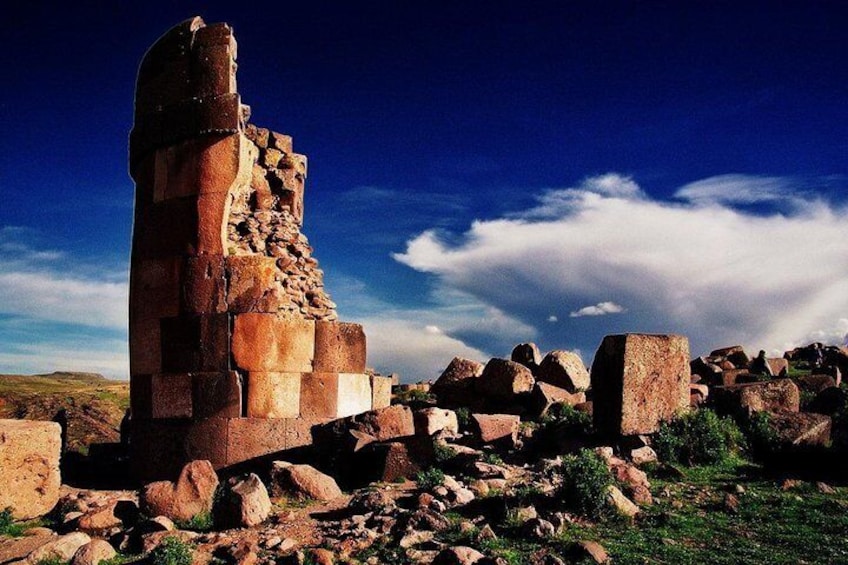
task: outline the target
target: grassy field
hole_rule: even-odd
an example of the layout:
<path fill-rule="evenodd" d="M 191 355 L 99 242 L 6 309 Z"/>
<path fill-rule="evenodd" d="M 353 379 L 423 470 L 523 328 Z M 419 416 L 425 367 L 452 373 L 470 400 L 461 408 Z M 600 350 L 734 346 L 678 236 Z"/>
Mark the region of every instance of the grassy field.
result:
<path fill-rule="evenodd" d="M 0 375 L 0 418 L 11 418 L 41 420 L 53 420 L 64 409 L 68 425 L 68 450 L 86 452 L 90 443 L 113 442 L 118 440 L 120 423 L 129 404 L 129 383 L 125 381 L 110 381 L 98 374 L 86 373 L 68 373 L 61 372 L 44 375 Z"/>

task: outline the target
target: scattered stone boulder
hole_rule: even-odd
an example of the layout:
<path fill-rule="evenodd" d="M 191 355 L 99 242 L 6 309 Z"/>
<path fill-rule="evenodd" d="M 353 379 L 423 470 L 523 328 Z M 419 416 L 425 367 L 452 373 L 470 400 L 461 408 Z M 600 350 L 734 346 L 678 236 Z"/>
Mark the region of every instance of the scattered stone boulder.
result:
<path fill-rule="evenodd" d="M 690 362 L 690 370 L 693 378 L 696 376 L 700 377 L 704 382 L 711 385 L 722 384 L 722 369 L 717 365 L 708 361 L 705 357 L 701 356 L 694 359 Z"/>
<path fill-rule="evenodd" d="M 625 496 L 617 487 L 610 485 L 607 492 L 607 498 L 611 505 L 617 513 L 624 517 L 632 519 L 640 512 L 638 506 Z"/>
<path fill-rule="evenodd" d="M 750 372 L 757 375 L 763 375 L 768 377 L 772 377 L 776 376 L 767 358 L 764 350 L 761 350 L 757 356 L 751 362 L 749 368 Z"/>
<path fill-rule="evenodd" d="M 116 556 L 117 552 L 107 541 L 100 539 L 95 539 L 80 547 L 75 553 L 70 565 L 99 565 L 101 561 L 108 560 Z"/>
<path fill-rule="evenodd" d="M 473 565 L 485 559 L 485 555 L 474 549 L 466 546 L 458 546 L 441 550 L 433 561 L 433 565 Z"/>
<path fill-rule="evenodd" d="M 555 386 L 545 382 L 536 382 L 528 402 L 532 415 L 537 418 L 544 416 L 552 405 L 558 403 L 565 404 L 572 406 L 586 402 L 586 394 L 583 392 L 570 393 L 566 389 Z"/>
<path fill-rule="evenodd" d="M 59 464 L 62 442 L 60 425 L 55 422 L 2 419 L 0 423 L 0 502 L 0 509 L 11 507 L 13 516 L 20 520 L 34 519 L 47 513 L 58 503 L 61 480 Z"/>
<path fill-rule="evenodd" d="M 791 379 L 776 379 L 763 382 L 751 383 L 722 387 L 714 387 L 712 391 L 713 403 L 717 410 L 721 412 L 738 416 L 747 416 L 753 413 L 762 411 L 775 412 L 779 411 L 798 412 L 800 407 L 800 392 L 798 387 Z"/>
<path fill-rule="evenodd" d="M 516 415 L 500 414 L 472 414 L 472 432 L 480 443 L 486 444 L 501 441 L 508 441 L 513 444 L 517 439 L 520 421 L 520 417 Z"/>
<path fill-rule="evenodd" d="M 113 528 L 120 527 L 129 527 L 135 524 L 139 516 L 139 509 L 136 503 L 131 500 L 125 500 L 118 499 L 111 500 L 103 506 L 90 511 L 81 516 L 77 521 L 77 528 L 82 531 L 91 535 L 101 534 Z"/>
<path fill-rule="evenodd" d="M 271 502 L 266 488 L 262 482 L 256 474 L 251 473 L 245 477 L 230 479 L 226 493 L 216 508 L 222 523 L 230 527 L 252 527 L 262 523 L 269 516 L 271 509 Z"/>
<path fill-rule="evenodd" d="M 351 472 L 352 478 L 351 485 L 361 485 L 376 481 L 393 482 L 397 480 L 414 477 L 422 469 L 422 465 L 406 443 L 395 441 L 369 444 L 355 455 Z"/>
<path fill-rule="evenodd" d="M 646 434 L 656 432 L 661 422 L 672 419 L 676 414 L 688 408 L 690 399 L 689 394 L 690 376 L 688 339 L 682 336 L 671 335 L 624 334 L 605 337 L 597 351 L 592 365 L 591 380 L 594 407 L 593 418 L 595 427 L 600 433 L 614 436 Z"/>
<path fill-rule="evenodd" d="M 590 376 L 580 357 L 576 353 L 560 350 L 554 350 L 547 354 L 540 364 L 538 372 L 538 380 L 564 389 L 571 393 L 577 393 L 587 390 L 590 385 Z"/>
<path fill-rule="evenodd" d="M 823 446 L 827 445 L 831 437 L 832 422 L 830 417 L 821 414 L 794 412 L 769 413 L 768 421 L 770 426 L 776 433 L 780 445 L 784 447 L 811 446 Z"/>
<path fill-rule="evenodd" d="M 740 345 L 735 345 L 714 350 L 711 352 L 709 357 L 715 359 L 725 359 L 735 366 L 740 368 L 749 366 L 750 360 L 749 356 L 745 353 L 744 348 Z"/>
<path fill-rule="evenodd" d="M 810 412 L 832 416 L 845 410 L 848 405 L 848 392 L 839 387 L 828 387 L 817 394 L 807 407 L 807 411 Z"/>
<path fill-rule="evenodd" d="M 173 520 L 182 521 L 187 521 L 200 514 L 212 512 L 215 491 L 220 483 L 211 463 L 205 460 L 191 461 L 184 466 L 176 483 L 169 481 L 159 481 L 148 484 L 142 489 L 140 497 L 140 505 L 143 512 L 149 516 L 165 516 Z"/>
<path fill-rule="evenodd" d="M 381 409 L 369 411 L 352 417 L 352 424 L 351 428 L 374 437 L 378 441 L 385 441 L 415 435 L 415 428 L 412 410 L 407 406 L 398 404 Z"/>
<path fill-rule="evenodd" d="M 79 549 L 92 541 L 90 537 L 86 534 L 81 532 L 74 532 L 60 536 L 43 545 L 29 554 L 26 561 L 32 564 L 37 564 L 42 561 L 47 560 L 57 560 L 63 562 L 68 562 L 72 560 Z"/>
<path fill-rule="evenodd" d="M 805 375 L 797 378 L 796 382 L 802 391 L 817 394 L 826 389 L 829 388 L 838 386 L 834 378 L 830 375 L 816 374 L 811 375 Z"/>
<path fill-rule="evenodd" d="M 787 377 L 789 369 L 789 365 L 788 361 L 784 358 L 767 358 L 767 362 L 771 370 L 773 376 L 778 377 Z"/>
<path fill-rule="evenodd" d="M 609 556 L 605 548 L 600 544 L 596 542 L 587 540 L 577 542 L 574 552 L 574 557 L 581 561 L 587 559 L 597 564 L 604 564 L 609 562 Z"/>
<path fill-rule="evenodd" d="M 438 398 L 440 405 L 449 406 L 462 406 L 471 404 L 474 397 L 474 383 L 483 373 L 484 365 L 476 361 L 455 357 L 432 386 L 430 391 Z"/>
<path fill-rule="evenodd" d="M 483 396 L 503 400 L 512 400 L 515 396 L 532 391 L 535 381 L 530 369 L 518 363 L 502 359 L 493 358 L 486 365 L 481 376 L 475 383 L 475 390 Z"/>
<path fill-rule="evenodd" d="M 510 360 L 514 362 L 522 364 L 535 373 L 542 359 L 538 346 L 534 343 L 522 343 L 515 346 L 511 353 Z"/>
<path fill-rule="evenodd" d="M 457 417 L 455 412 L 451 410 L 433 407 L 416 410 L 414 415 L 414 421 L 416 434 L 422 436 L 431 437 L 438 434 L 444 436 L 453 437 L 459 434 L 459 427 Z"/>
<path fill-rule="evenodd" d="M 272 492 L 276 495 L 286 494 L 301 498 L 306 498 L 321 501 L 328 501 L 344 496 L 334 478 L 319 471 L 310 465 L 304 464 L 294 464 L 282 461 L 274 461 L 271 470 Z"/>
<path fill-rule="evenodd" d="M 655 451 L 649 446 L 645 446 L 632 450 L 630 453 L 630 457 L 634 465 L 641 465 L 649 463 L 653 463 L 657 461 L 658 457 Z"/>

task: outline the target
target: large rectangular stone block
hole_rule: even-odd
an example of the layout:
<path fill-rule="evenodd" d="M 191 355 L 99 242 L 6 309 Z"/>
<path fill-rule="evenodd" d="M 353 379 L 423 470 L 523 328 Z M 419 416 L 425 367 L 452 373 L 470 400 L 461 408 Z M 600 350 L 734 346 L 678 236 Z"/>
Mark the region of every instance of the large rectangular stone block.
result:
<path fill-rule="evenodd" d="M 198 204 L 196 197 L 176 198 L 145 206 L 136 206 L 133 242 L 133 259 L 156 258 L 196 255 L 198 247 Z"/>
<path fill-rule="evenodd" d="M 0 423 L 0 502 L 0 508 L 11 507 L 13 516 L 17 519 L 32 519 L 45 515 L 58 503 L 61 480 L 59 464 L 61 446 L 61 429 L 59 424 L 52 422 L 2 419 Z"/>
<path fill-rule="evenodd" d="M 162 371 L 170 373 L 205 372 L 227 371 L 229 362 L 229 323 L 227 313 L 195 316 L 185 315 L 174 318 L 161 319 L 161 330 Z"/>
<path fill-rule="evenodd" d="M 131 271 L 131 315 L 134 320 L 144 320 L 176 316 L 180 310 L 180 280 L 183 261 L 182 257 L 168 257 L 168 258 L 140 260 L 133 263 Z"/>
<path fill-rule="evenodd" d="M 378 409 L 390 406 L 392 393 L 392 379 L 393 378 L 373 375 L 370 378 L 372 390 L 372 404 L 371 409 Z"/>
<path fill-rule="evenodd" d="M 676 335 L 623 334 L 604 337 L 592 364 L 591 377 L 594 405 L 593 419 L 596 429 L 603 434 L 616 435 L 632 435 L 653 433 L 658 429 L 660 422 L 669 420 L 676 414 L 687 409 L 689 402 L 690 365 L 688 338 Z"/>
<path fill-rule="evenodd" d="M 227 312 L 226 293 L 226 284 L 224 266 L 224 258 L 216 255 L 202 255 L 200 256 L 187 258 L 183 271 L 181 308 L 183 312 L 194 314 L 208 314 Z"/>
<path fill-rule="evenodd" d="M 232 343 L 233 356 L 239 368 L 253 372 L 311 372 L 314 354 L 315 334 L 315 321 L 281 317 L 277 314 L 259 313 L 244 313 L 235 316 Z"/>
<path fill-rule="evenodd" d="M 236 92 L 236 80 L 233 54 L 229 44 L 217 45 L 198 45 L 192 51 L 193 60 L 192 77 L 196 96 L 206 97 Z"/>
<path fill-rule="evenodd" d="M 192 409 L 193 405 L 192 400 L 193 391 L 191 374 L 183 373 L 175 374 L 157 374 L 151 376 L 151 416 L 156 419 L 167 418 L 191 418 L 193 413 Z"/>
<path fill-rule="evenodd" d="M 131 316 L 129 337 L 130 355 L 130 375 L 158 373 L 162 371 L 161 360 L 161 350 L 160 319 L 145 319 L 137 320 Z"/>
<path fill-rule="evenodd" d="M 371 410 L 372 400 L 372 392 L 369 376 L 363 373 L 339 373 L 337 412 L 336 416 L 340 418 L 357 414 Z"/>
<path fill-rule="evenodd" d="M 352 323 L 317 321 L 315 325 L 315 349 L 314 372 L 364 373 L 366 366 L 366 340 L 362 325 Z"/>
<path fill-rule="evenodd" d="M 305 418 L 336 418 L 338 414 L 339 384 L 339 373 L 304 373 L 301 378 L 300 409 L 301 416 Z"/>
<path fill-rule="evenodd" d="M 279 311 L 280 299 L 291 300 L 285 294 L 278 298 L 271 291 L 276 286 L 275 280 L 279 272 L 276 258 L 258 255 L 247 256 L 229 256 L 225 258 L 227 275 L 229 283 L 227 291 L 227 304 L 230 311 L 236 313 L 259 312 L 273 313 Z"/>
<path fill-rule="evenodd" d="M 300 413 L 300 403 L 301 373 L 252 372 L 248 375 L 247 398 L 247 416 L 258 418 L 297 418 Z"/>
<path fill-rule="evenodd" d="M 198 194 L 196 203 L 197 209 L 196 214 L 198 219 L 197 248 L 197 254 L 224 255 L 225 249 L 227 217 L 229 209 L 228 193 L 212 193 Z"/>
<path fill-rule="evenodd" d="M 130 447 L 133 473 L 136 478 L 144 482 L 163 479 L 172 480 L 179 475 L 181 469 L 188 462 L 199 459 L 209 460 L 216 469 L 226 465 L 228 429 L 229 420 L 220 418 L 209 418 L 200 421 L 164 419 L 158 420 L 136 421 L 132 422 Z"/>
<path fill-rule="evenodd" d="M 155 151 L 153 200 L 157 202 L 202 194 L 227 192 L 237 177 L 240 164 L 240 137 L 237 133 L 220 136 L 206 136 L 181 142 Z"/>
<path fill-rule="evenodd" d="M 227 452 L 227 461 L 229 465 L 280 452 L 286 449 L 286 426 L 288 419 L 248 418 L 229 419 L 228 424 L 229 428 Z"/>
<path fill-rule="evenodd" d="M 192 373 L 192 415 L 194 419 L 211 418 L 236 418 L 242 415 L 242 395 L 241 380 L 238 374 L 232 371 L 225 372 L 205 373 Z"/>
<path fill-rule="evenodd" d="M 136 420 L 152 418 L 153 409 L 152 388 L 152 374 L 131 374 L 130 395 L 130 407 L 132 418 Z"/>

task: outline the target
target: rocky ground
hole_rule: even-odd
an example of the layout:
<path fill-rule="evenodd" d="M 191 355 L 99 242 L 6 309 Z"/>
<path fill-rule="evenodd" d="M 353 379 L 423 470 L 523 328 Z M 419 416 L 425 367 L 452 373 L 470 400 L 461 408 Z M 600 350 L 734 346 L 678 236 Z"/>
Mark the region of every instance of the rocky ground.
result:
<path fill-rule="evenodd" d="M 179 477 L 130 490 L 112 491 L 64 487 L 58 505 L 41 520 L 22 524 L 0 519 L 0 565 L 94 565 L 106 558 L 110 565 L 139 561 L 156 565 L 328 563 L 729 563 L 848 563 L 848 491 L 845 468 L 846 390 L 840 379 L 848 351 L 813 347 L 788 352 L 783 359 L 750 358 L 741 348 L 725 348 L 691 361 L 690 409 L 650 433 L 612 437 L 598 433 L 593 424 L 595 398 L 586 369 L 563 351 L 543 358 L 528 344 L 520 345 L 509 360 L 494 360 L 486 365 L 456 358 L 437 383 L 399 386 L 393 407 L 336 422 L 322 431 L 321 451 L 293 455 L 291 462 L 270 462 L 218 475 L 206 461 L 191 462 Z"/>

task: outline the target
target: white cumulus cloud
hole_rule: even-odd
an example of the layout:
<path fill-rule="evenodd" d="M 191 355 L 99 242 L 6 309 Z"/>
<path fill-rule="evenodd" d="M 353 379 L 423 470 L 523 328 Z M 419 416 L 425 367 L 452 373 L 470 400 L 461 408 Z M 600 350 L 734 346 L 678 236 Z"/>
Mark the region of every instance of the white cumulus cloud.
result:
<path fill-rule="evenodd" d="M 595 305 L 586 306 L 575 311 L 572 311 L 569 316 L 573 318 L 587 316 L 600 316 L 610 314 L 621 313 L 625 311 L 623 307 L 613 302 L 607 302 L 601 302 Z"/>
<path fill-rule="evenodd" d="M 803 342 L 815 335 L 839 336 L 848 305 L 848 213 L 847 209 L 809 196 L 788 181 L 735 175 L 706 179 L 679 189 L 674 202 L 652 198 L 629 178 L 609 173 L 572 188 L 546 191 L 536 207 L 495 220 L 475 221 L 461 237 L 444 238 L 431 229 L 409 241 L 405 252 L 394 255 L 397 260 L 417 270 L 434 275 L 440 285 L 468 295 L 512 318 L 526 319 L 529 312 L 544 320 L 552 307 L 567 311 L 593 313 L 605 310 L 595 302 L 600 294 L 614 305 L 627 304 L 627 312 L 616 316 L 594 316 L 590 330 L 572 320 L 540 328 L 542 340 L 560 340 L 567 335 L 575 336 L 572 344 L 592 351 L 604 333 L 631 331 L 688 334 L 694 355 L 716 346 L 738 343 L 754 348 L 782 347 Z M 787 205 L 788 211 L 756 214 L 734 207 L 732 203 L 751 203 L 763 200 Z M 794 205 L 803 193 L 804 207 Z"/>

